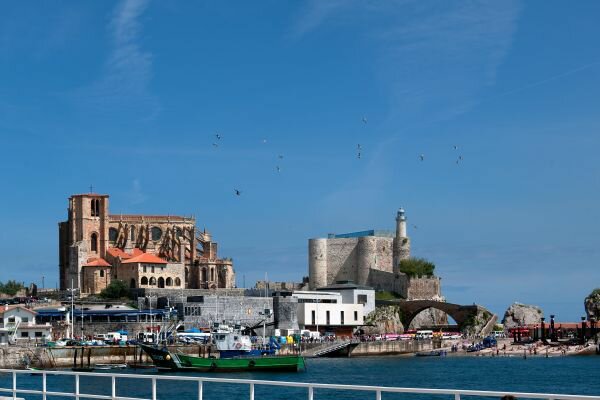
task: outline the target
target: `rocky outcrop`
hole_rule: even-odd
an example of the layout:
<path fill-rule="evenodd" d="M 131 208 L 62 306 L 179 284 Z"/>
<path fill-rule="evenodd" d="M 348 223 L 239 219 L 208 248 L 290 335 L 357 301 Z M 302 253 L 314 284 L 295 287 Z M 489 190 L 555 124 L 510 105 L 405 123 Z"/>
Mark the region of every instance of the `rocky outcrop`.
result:
<path fill-rule="evenodd" d="M 401 319 L 401 314 L 398 306 L 384 306 L 382 307 L 378 307 L 365 317 L 365 325 L 368 325 L 364 328 L 365 334 L 374 334 L 397 333 L 404 333 L 404 328 Z"/>
<path fill-rule="evenodd" d="M 600 320 L 600 288 L 597 288 L 591 292 L 585 299 L 584 304 L 588 319 L 589 318 L 596 318 L 596 320 Z"/>
<path fill-rule="evenodd" d="M 414 317 L 410 324 L 408 329 L 419 329 L 423 327 L 429 327 L 437 325 L 447 325 L 448 321 L 447 315 L 443 311 L 432 308 L 427 309 L 422 311 Z"/>
<path fill-rule="evenodd" d="M 515 302 L 506 310 L 502 322 L 505 328 L 512 328 L 524 325 L 535 324 L 539 323 L 541 318 L 543 317 L 543 313 L 540 307 L 532 305 L 526 305 L 521 303 Z"/>

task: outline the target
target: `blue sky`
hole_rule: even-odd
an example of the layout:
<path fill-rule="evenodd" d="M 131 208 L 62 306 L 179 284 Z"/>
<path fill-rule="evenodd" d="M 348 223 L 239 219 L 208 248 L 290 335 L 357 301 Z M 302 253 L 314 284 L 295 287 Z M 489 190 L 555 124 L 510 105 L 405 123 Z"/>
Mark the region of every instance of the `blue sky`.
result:
<path fill-rule="evenodd" d="M 583 314 L 583 297 L 600 284 L 599 135 L 600 54 L 598 50 L 600 3 L 593 1 L 565 2 L 551 1 L 425 1 L 189 2 L 129 0 L 120 2 L 48 2 L 40 4 L 5 4 L 0 15 L 0 176 L 2 180 L 0 250 L 3 256 L 0 280 L 15 279 L 55 286 L 58 271 L 57 222 L 65 219 L 68 195 L 94 189 L 111 195 L 111 213 L 195 214 L 200 227 L 207 226 L 219 243 L 221 255 L 233 257 L 239 284 L 250 286 L 267 272 L 273 280 L 297 280 L 307 274 L 307 238 L 372 228 L 393 230 L 395 211 L 402 205 L 407 211 L 414 254 L 434 260 L 448 301 L 482 304 L 501 314 L 512 301 L 536 304 L 563 320 L 576 320 Z M 223 135 L 216 148 L 216 131 Z"/>

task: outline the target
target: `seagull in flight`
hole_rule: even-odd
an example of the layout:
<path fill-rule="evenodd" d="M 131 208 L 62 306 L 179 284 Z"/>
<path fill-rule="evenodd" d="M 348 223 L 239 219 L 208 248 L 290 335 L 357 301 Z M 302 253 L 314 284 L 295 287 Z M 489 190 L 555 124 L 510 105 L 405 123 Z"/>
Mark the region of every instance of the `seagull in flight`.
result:
<path fill-rule="evenodd" d="M 237 189 L 234 189 L 236 195 L 239 196 L 241 195 L 241 191 Z"/>
<path fill-rule="evenodd" d="M 367 120 L 366 116 L 363 116 L 362 118 L 362 122 L 365 124 L 367 124 L 368 120 Z"/>
<path fill-rule="evenodd" d="M 415 229 L 418 229 L 418 226 L 417 225 L 413 225 L 414 230 Z"/>
<path fill-rule="evenodd" d="M 219 140 L 223 137 L 218 133 L 216 133 L 215 136 L 217 139 L 218 140 Z"/>
<path fill-rule="evenodd" d="M 285 157 L 281 154 L 279 154 L 278 157 L 279 159 L 283 159 Z"/>
<path fill-rule="evenodd" d="M 361 154 L 362 153 L 358 152 L 357 157 L 359 159 L 361 159 Z"/>
<path fill-rule="evenodd" d="M 420 160 L 420 161 L 424 161 L 425 156 L 423 155 L 425 154 L 422 154 L 419 156 Z"/>
<path fill-rule="evenodd" d="M 457 147 L 459 146 L 455 145 L 453 146 L 454 150 L 457 150 L 459 148 Z"/>
<path fill-rule="evenodd" d="M 276 169 L 278 173 L 282 171 L 281 170 L 280 166 L 276 166 Z"/>

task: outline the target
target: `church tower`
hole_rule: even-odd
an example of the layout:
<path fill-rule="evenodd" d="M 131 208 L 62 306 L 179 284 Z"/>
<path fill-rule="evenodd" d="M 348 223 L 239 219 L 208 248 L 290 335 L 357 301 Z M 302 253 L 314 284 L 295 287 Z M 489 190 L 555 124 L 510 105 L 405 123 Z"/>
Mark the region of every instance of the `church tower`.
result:
<path fill-rule="evenodd" d="M 407 235 L 407 229 L 405 212 L 403 208 L 400 208 L 397 213 L 396 220 L 396 231 L 395 236 L 393 240 L 393 270 L 395 274 L 399 273 L 399 265 L 401 260 L 406 259 L 410 257 L 410 239 Z"/>
<path fill-rule="evenodd" d="M 71 287 L 71 281 L 75 288 L 80 288 L 82 280 L 82 266 L 86 264 L 90 258 L 104 258 L 107 249 L 108 221 L 108 195 L 90 193 L 74 195 L 69 198 L 68 220 L 66 226 L 62 222 L 59 226 L 60 254 L 60 276 L 61 280 L 60 286 L 63 290 Z"/>

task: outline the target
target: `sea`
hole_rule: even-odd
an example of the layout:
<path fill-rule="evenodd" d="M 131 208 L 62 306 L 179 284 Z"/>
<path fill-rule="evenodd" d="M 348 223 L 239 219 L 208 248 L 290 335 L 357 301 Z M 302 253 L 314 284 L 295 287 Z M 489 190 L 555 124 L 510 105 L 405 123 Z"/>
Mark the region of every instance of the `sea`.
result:
<path fill-rule="evenodd" d="M 307 371 L 295 373 L 270 373 L 266 372 L 205 374 L 199 373 L 181 373 L 181 376 L 198 376 L 300 382 L 325 383 L 424 388 L 461 389 L 589 395 L 600 395 L 600 356 L 562 357 L 528 357 L 456 357 L 383 357 L 307 359 Z M 193 400 L 198 398 L 198 386 L 196 382 L 174 381 L 159 381 L 157 387 L 157 399 Z M 204 386 L 203 399 L 249 399 L 249 387 L 245 385 L 206 382 Z M 257 385 L 255 389 L 255 399 L 307 399 L 307 392 L 305 388 L 263 386 Z M 151 386 L 149 380 L 117 378 L 117 396 L 145 398 L 151 398 Z M 80 393 L 111 395 L 111 381 L 109 377 L 82 377 L 80 383 Z M 375 399 L 375 393 L 315 389 L 314 399 Z M 75 380 L 71 377 L 54 377 L 48 376 L 48 391 L 64 392 L 73 391 Z M 383 393 L 382 399 L 397 399 L 410 400 L 429 399 L 454 400 L 453 396 Z M 29 389 L 42 389 L 41 377 L 28 374 L 18 375 L 17 387 Z M 10 388 L 12 384 L 11 375 L 0 375 L 0 388 Z M 122 370 L 129 374 L 158 374 L 152 370 Z M 42 400 L 41 395 L 19 394 L 20 398 Z M 47 399 L 63 399 L 68 397 L 50 396 Z M 475 397 L 463 397 L 462 399 L 475 399 Z M 168 374 L 178 376 L 177 372 Z"/>

